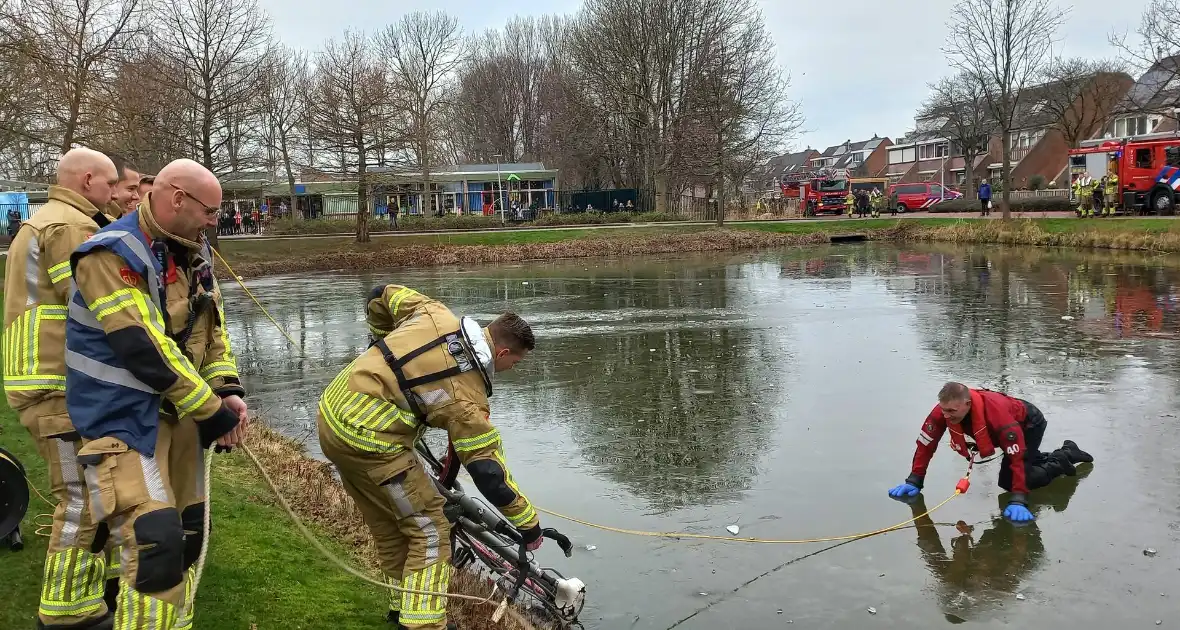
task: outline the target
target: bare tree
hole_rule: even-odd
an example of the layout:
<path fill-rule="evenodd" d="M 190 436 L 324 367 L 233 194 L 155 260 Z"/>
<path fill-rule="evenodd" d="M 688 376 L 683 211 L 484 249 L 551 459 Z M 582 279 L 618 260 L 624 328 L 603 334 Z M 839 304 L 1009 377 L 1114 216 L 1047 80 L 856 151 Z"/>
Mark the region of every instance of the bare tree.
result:
<path fill-rule="evenodd" d="M 431 191 L 430 174 L 434 164 L 434 149 L 441 144 L 441 138 L 447 131 L 444 118 L 464 54 L 463 38 L 458 19 L 440 11 L 430 12 L 419 11 L 405 15 L 402 20 L 380 32 L 378 38 L 381 54 L 389 64 L 390 83 L 397 98 L 396 105 L 404 117 L 405 132 L 423 180 L 423 214 L 430 210 L 434 196 Z"/>
<path fill-rule="evenodd" d="M 29 56 L 22 53 L 31 44 L 28 40 L 32 33 L 18 27 L 20 17 L 13 12 L 19 7 L 9 0 L 0 0 L 0 169 L 14 177 L 21 173 L 18 167 L 16 155 L 21 145 L 36 139 L 29 132 L 36 91 L 29 88 L 35 84 L 36 72 Z"/>
<path fill-rule="evenodd" d="M 1121 68 L 1117 62 L 1078 58 L 1066 59 L 1056 59 L 1045 71 L 1041 105 L 1043 111 L 1053 119 L 1050 127 L 1059 131 L 1071 149 L 1079 147 L 1081 142 L 1106 126 L 1111 113 L 1122 100 L 1133 81 Z"/>
<path fill-rule="evenodd" d="M 1124 113 L 1150 114 L 1180 123 L 1180 114 L 1175 107 L 1180 104 L 1180 0 L 1151 0 L 1142 15 L 1141 22 L 1133 38 L 1124 33 L 1111 33 L 1110 41 L 1120 53 L 1122 60 L 1142 74 L 1119 108 Z"/>
<path fill-rule="evenodd" d="M 280 163 L 288 184 L 290 208 L 293 217 L 302 216 L 297 211 L 294 162 L 295 143 L 297 131 L 304 120 L 304 111 L 308 105 L 306 96 L 311 86 L 311 78 L 308 60 L 304 53 L 291 50 L 283 46 L 275 49 L 267 56 L 263 76 L 263 94 L 265 98 L 265 133 L 269 152 L 278 158 L 270 161 Z M 271 172 L 278 172 L 277 168 L 272 167 Z"/>
<path fill-rule="evenodd" d="M 318 139 L 327 154 L 340 156 L 338 166 L 341 173 L 355 176 L 357 183 L 357 214 L 356 241 L 362 243 L 369 242 L 369 220 L 371 200 L 367 170 L 381 141 L 380 131 L 388 126 L 391 113 L 390 103 L 392 92 L 383 63 L 378 59 L 373 42 L 360 33 L 347 32 L 341 39 L 329 41 L 317 57 L 309 109 L 312 125 L 312 135 Z"/>
<path fill-rule="evenodd" d="M 1057 32 L 1064 20 L 1066 13 L 1052 4 L 1052 0 L 959 0 L 954 7 L 945 49 L 950 63 L 982 86 L 992 115 L 1001 134 L 1003 155 L 1002 196 L 1002 218 L 1010 219 L 1011 163 L 1012 133 L 1020 124 L 1017 116 L 1021 93 L 1035 82 L 1044 64 L 1051 58 L 1050 53 Z"/>
<path fill-rule="evenodd" d="M 196 123 L 195 136 L 190 139 L 190 150 L 193 157 L 215 173 L 222 174 L 245 166 L 242 152 L 250 105 L 259 102 L 262 60 L 271 43 L 269 20 L 255 0 L 164 0 L 162 19 L 169 37 L 156 37 L 169 64 L 161 72 L 170 71 L 175 74 L 165 75 L 173 86 L 184 91 L 191 100 Z"/>
<path fill-rule="evenodd" d="M 987 153 L 990 136 L 994 131 L 995 125 L 990 113 L 987 98 L 982 84 L 968 73 L 960 73 L 954 76 L 943 78 L 930 86 L 931 94 L 919 111 L 918 119 L 930 121 L 939 126 L 963 158 L 967 187 L 972 195 L 976 195 L 975 176 L 976 160 Z"/>
<path fill-rule="evenodd" d="M 111 63 L 117 57 L 130 51 L 141 32 L 144 9 L 140 0 L 91 0 L 71 2 L 56 0 L 25 0 L 14 4 L 19 13 L 10 24 L 25 31 L 21 53 L 31 61 L 36 79 L 36 89 L 43 99 L 38 122 L 30 134 L 64 152 L 77 143 L 93 144 L 97 139 L 89 133 L 96 127 L 92 124 L 107 104 L 105 85 Z"/>
<path fill-rule="evenodd" d="M 801 112 L 786 96 L 787 80 L 770 60 L 774 57 L 772 40 L 761 21 L 748 21 L 723 25 L 716 34 L 716 40 L 708 43 L 705 70 L 695 79 L 689 100 L 693 117 L 704 124 L 712 154 L 706 162 L 714 179 L 718 205 L 716 218 L 717 226 L 723 225 L 728 204 L 728 190 L 739 191 L 747 175 L 776 153 L 802 124 Z M 733 9 L 736 16 L 755 12 L 749 0 L 738 0 Z M 735 174 L 741 176 L 727 185 L 726 178 Z"/>

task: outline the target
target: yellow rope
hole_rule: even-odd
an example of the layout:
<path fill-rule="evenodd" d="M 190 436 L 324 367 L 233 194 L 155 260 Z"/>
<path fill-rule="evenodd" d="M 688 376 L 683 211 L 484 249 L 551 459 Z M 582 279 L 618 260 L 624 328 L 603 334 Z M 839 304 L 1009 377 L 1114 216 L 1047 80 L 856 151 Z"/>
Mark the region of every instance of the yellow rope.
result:
<path fill-rule="evenodd" d="M 902 522 L 885 528 L 863 533 L 840 536 L 805 539 L 770 539 L 675 532 L 657 532 L 619 528 L 593 523 L 534 506 L 537 511 L 592 528 L 610 532 L 635 536 L 649 537 L 704 540 L 761 544 L 802 544 L 851 540 L 873 536 L 905 527 L 919 519 L 932 513 L 961 494 L 957 489 L 954 494 L 924 513 Z"/>
<path fill-rule="evenodd" d="M 225 267 L 245 292 L 254 302 L 275 327 L 294 347 L 299 348 L 300 346 L 271 315 L 268 311 L 247 287 L 242 280 L 222 256 L 217 249 L 211 248 L 217 258 Z"/>

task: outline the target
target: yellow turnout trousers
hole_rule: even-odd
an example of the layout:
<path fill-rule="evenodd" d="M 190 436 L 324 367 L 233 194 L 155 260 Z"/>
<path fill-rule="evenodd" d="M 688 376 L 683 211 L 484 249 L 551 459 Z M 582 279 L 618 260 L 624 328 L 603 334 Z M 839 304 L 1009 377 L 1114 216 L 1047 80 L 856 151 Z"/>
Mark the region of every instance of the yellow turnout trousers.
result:
<path fill-rule="evenodd" d="M 115 542 L 121 549 L 122 571 L 113 628 L 143 630 L 187 630 L 193 626 L 192 578 L 195 564 L 200 552 L 205 507 L 204 450 L 200 446 L 195 421 L 161 416 L 155 452 L 151 457 L 128 448 L 126 443 L 112 436 L 87 441 L 79 453 L 79 459 L 83 465 L 93 520 L 108 523 Z"/>
<path fill-rule="evenodd" d="M 404 450 L 393 453 L 375 453 L 359 451 L 340 439 L 325 422 L 321 414 L 316 420 L 322 453 L 338 468 L 344 489 L 357 505 L 375 542 L 382 570 L 390 584 L 409 589 L 448 593 L 451 573 L 450 525 L 443 514 L 444 500 L 435 488 L 428 474 L 413 452 Z M 390 590 L 390 610 L 398 612 L 401 625 L 420 630 L 444 630 L 446 626 L 446 597 L 399 593 Z"/>

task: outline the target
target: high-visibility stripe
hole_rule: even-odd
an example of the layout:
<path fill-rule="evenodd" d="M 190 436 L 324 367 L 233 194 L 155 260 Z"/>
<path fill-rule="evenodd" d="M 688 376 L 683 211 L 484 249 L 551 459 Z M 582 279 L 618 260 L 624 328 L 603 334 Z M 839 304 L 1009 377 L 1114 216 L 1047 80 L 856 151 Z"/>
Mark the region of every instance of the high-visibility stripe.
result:
<path fill-rule="evenodd" d="M 420 424 L 412 414 L 399 408 L 395 404 L 348 390 L 347 384 L 353 368 L 351 364 L 335 377 L 326 389 L 319 402 L 319 408 L 327 423 L 336 435 L 354 447 L 367 452 L 392 453 L 404 450 L 402 446 L 391 443 L 378 432 L 386 431 L 399 421 L 414 429 Z"/>
<path fill-rule="evenodd" d="M 918 440 L 922 445 L 929 445 L 933 440 L 932 436 L 928 435 L 925 431 L 921 431 Z"/>
<path fill-rule="evenodd" d="M 506 515 L 509 521 L 515 526 L 519 528 L 536 518 L 537 513 L 531 504 L 526 504 L 526 509 L 518 515 Z"/>
<path fill-rule="evenodd" d="M 91 554 L 88 550 L 80 548 L 70 548 L 54 554 L 46 561 L 43 587 L 38 611 L 47 617 L 84 616 L 97 611 L 102 607 L 105 582 L 105 559 L 100 555 Z"/>
<path fill-rule="evenodd" d="M 391 317 L 396 320 L 402 302 L 407 298 L 419 294 L 415 290 L 403 287 L 403 288 L 394 293 L 390 298 L 389 305 Z"/>
<path fill-rule="evenodd" d="M 442 596 L 405 593 L 402 599 L 399 623 L 409 627 L 442 623 L 446 617 L 446 598 Z M 407 575 L 403 581 L 404 588 L 441 593 L 448 593 L 452 569 L 448 562 L 436 562 L 420 570 Z"/>
<path fill-rule="evenodd" d="M 175 630 L 177 621 L 177 607 L 167 602 L 136 591 L 128 587 L 125 582 L 120 582 L 119 602 L 114 617 L 114 629 L 119 630 Z"/>
<path fill-rule="evenodd" d="M 238 372 L 235 364 L 228 361 L 220 361 L 208 364 L 201 368 L 199 373 L 201 377 L 207 381 L 217 377 L 228 378 L 238 378 Z"/>
<path fill-rule="evenodd" d="M 68 310 L 64 305 L 38 305 L 21 314 L 4 332 L 3 340 L 5 391 L 31 391 L 46 390 L 63 391 L 65 386 L 65 374 L 41 373 L 41 349 L 40 342 L 42 323 L 46 321 L 65 321 Z"/>
<path fill-rule="evenodd" d="M 474 437 L 453 440 L 453 444 L 457 452 L 466 452 L 478 450 L 497 443 L 500 439 L 500 435 L 498 430 L 494 428 L 492 430 Z"/>
<path fill-rule="evenodd" d="M 389 610 L 396 612 L 400 612 L 402 607 L 402 593 L 391 588 L 388 594 Z M 392 587 L 401 587 L 402 581 L 392 576 L 384 574 L 385 582 Z"/>
<path fill-rule="evenodd" d="M 72 273 L 69 259 L 51 267 L 47 270 L 50 279 L 53 284 L 57 284 L 63 281 L 68 280 L 72 277 Z"/>

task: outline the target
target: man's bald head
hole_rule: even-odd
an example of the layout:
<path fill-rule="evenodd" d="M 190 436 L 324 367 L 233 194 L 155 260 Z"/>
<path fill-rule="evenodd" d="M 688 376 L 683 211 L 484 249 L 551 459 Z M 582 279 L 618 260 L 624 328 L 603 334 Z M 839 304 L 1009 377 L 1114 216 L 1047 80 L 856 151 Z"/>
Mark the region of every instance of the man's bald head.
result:
<path fill-rule="evenodd" d="M 165 230 L 186 239 L 197 241 L 202 230 L 216 225 L 217 213 L 222 201 L 222 188 L 216 176 L 201 164 L 189 159 L 180 159 L 169 163 L 156 174 L 151 197 L 151 208 L 156 219 Z"/>
<path fill-rule="evenodd" d="M 118 181 L 118 174 L 115 165 L 111 159 L 102 153 L 88 148 L 80 147 L 66 152 L 59 161 L 57 176 L 57 184 L 82 196 L 97 208 L 101 209 L 112 200 L 113 191 Z"/>

